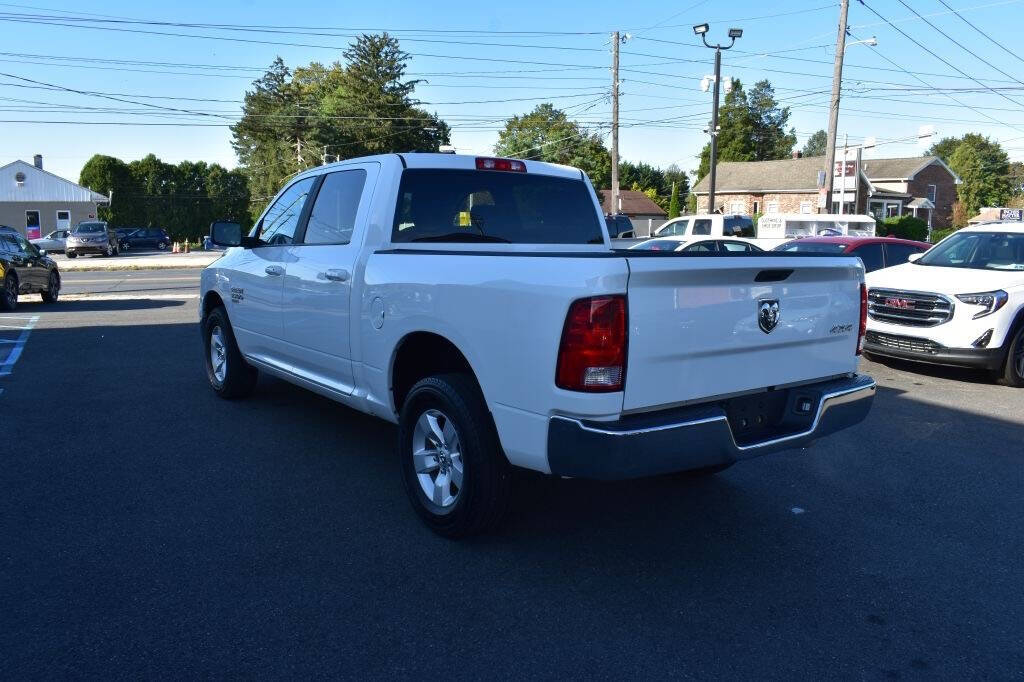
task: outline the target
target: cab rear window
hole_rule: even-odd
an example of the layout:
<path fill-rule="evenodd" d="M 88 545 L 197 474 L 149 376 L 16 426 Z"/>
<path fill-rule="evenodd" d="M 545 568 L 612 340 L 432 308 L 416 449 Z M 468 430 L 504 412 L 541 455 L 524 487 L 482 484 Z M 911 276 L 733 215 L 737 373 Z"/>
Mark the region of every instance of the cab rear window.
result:
<path fill-rule="evenodd" d="M 587 185 L 582 181 L 528 173 L 494 171 L 407 169 L 402 174 L 391 242 L 487 242 L 529 244 L 600 244 L 604 242 L 598 213 Z"/>

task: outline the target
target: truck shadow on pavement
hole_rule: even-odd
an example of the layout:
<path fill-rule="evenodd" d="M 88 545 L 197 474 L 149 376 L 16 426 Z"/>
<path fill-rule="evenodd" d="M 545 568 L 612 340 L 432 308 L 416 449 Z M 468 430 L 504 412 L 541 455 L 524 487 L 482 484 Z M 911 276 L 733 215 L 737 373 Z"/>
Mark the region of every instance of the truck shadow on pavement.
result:
<path fill-rule="evenodd" d="M 194 323 L 36 329 L 12 375 L 0 381 L 6 448 L 0 487 L 0 533 L 5 539 L 5 577 L 0 586 L 9 629 L 7 671 L 102 674 L 117 660 L 118 674 L 130 677 L 154 670 L 275 675 L 382 670 L 445 674 L 456 658 L 463 674 L 509 669 L 540 676 L 620 676 L 688 671 L 712 677 L 889 677 L 929 672 L 935 677 L 1010 676 L 1024 664 L 1017 633 L 1024 616 L 1019 538 L 1024 537 L 1024 429 L 1017 423 L 918 401 L 911 394 L 882 387 L 866 422 L 811 446 L 745 462 L 703 481 L 666 477 L 606 483 L 516 473 L 517 493 L 507 526 L 487 537 L 456 543 L 434 536 L 418 522 L 403 494 L 394 447 L 396 428 L 276 379 L 261 378 L 254 396 L 240 401 L 220 401 L 207 387 Z M 425 661 L 423 634 L 440 623 L 446 628 Z M 70 413 L 58 422 L 48 405 Z"/>
<path fill-rule="evenodd" d="M 124 299 L 108 299 L 92 300 L 86 299 L 60 300 L 55 304 L 47 304 L 37 300 L 25 300 L 21 298 L 18 304 L 17 312 L 26 312 L 43 315 L 76 312 L 122 311 L 145 310 L 179 307 L 187 303 L 188 299 L 148 299 L 144 298 Z"/>

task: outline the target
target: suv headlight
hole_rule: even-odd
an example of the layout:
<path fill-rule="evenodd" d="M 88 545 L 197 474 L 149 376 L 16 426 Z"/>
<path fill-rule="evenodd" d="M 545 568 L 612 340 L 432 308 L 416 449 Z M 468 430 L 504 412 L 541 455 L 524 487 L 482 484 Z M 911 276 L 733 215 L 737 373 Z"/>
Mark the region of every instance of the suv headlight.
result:
<path fill-rule="evenodd" d="M 1008 299 L 1008 293 L 1002 290 L 988 292 L 967 294 L 959 294 L 955 297 L 965 303 L 973 305 L 982 306 L 982 310 L 973 315 L 973 319 L 979 319 L 995 312 L 1005 305 Z"/>

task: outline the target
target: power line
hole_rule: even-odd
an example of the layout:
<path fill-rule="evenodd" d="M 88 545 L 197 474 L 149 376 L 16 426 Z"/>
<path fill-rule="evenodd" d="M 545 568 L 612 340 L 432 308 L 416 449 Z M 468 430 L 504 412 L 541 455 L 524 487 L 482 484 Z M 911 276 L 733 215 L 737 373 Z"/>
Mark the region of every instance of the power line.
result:
<path fill-rule="evenodd" d="M 990 36 L 987 32 L 982 30 L 963 16 L 960 12 L 950 6 L 943 0 L 937 0 L 944 6 L 965 23 L 992 43 L 1019 61 L 1024 62 L 1024 58 L 1020 57 L 1018 54 Z"/>
<path fill-rule="evenodd" d="M 942 30 L 926 18 L 921 15 L 903 0 L 899 0 L 899 2 L 939 33 L 966 52 L 995 70 L 1019 83 L 1024 84 L 1024 82 L 991 63 L 964 45 Z"/>
<path fill-rule="evenodd" d="M 919 47 L 929 54 L 942 62 L 967 78 L 975 82 L 1001 97 L 1009 101 L 1015 105 L 1020 106 L 1020 103 L 988 86 L 945 59 L 901 29 L 869 5 L 863 0 L 858 0 L 859 3 L 882 20 L 889 24 L 892 28 Z M 905 4 L 900 0 L 901 4 Z"/>

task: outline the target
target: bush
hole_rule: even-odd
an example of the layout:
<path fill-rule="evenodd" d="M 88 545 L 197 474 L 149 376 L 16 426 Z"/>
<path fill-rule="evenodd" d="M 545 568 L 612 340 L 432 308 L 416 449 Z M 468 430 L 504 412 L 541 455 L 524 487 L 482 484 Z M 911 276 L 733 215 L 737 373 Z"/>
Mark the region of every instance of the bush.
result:
<path fill-rule="evenodd" d="M 928 233 L 928 226 L 926 221 L 909 215 L 887 217 L 877 228 L 876 233 L 880 236 L 887 236 L 918 241 L 926 241 Z"/>
<path fill-rule="evenodd" d="M 957 228 L 949 228 L 947 229 L 937 230 L 933 230 L 930 240 L 930 243 L 935 244 L 937 243 L 957 230 Z"/>

